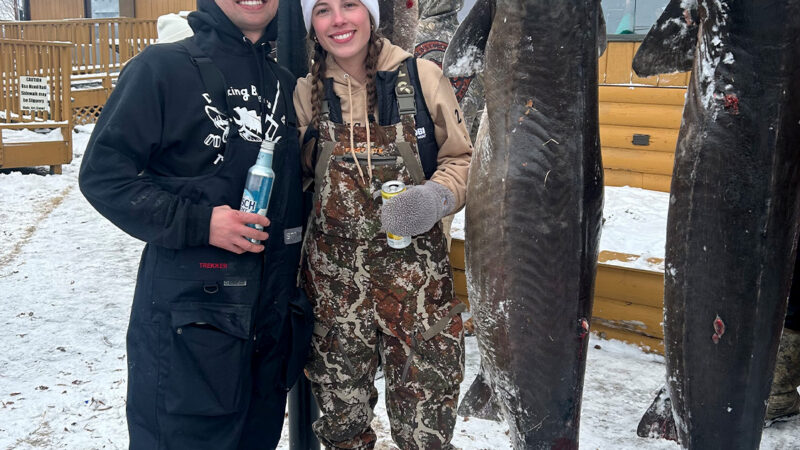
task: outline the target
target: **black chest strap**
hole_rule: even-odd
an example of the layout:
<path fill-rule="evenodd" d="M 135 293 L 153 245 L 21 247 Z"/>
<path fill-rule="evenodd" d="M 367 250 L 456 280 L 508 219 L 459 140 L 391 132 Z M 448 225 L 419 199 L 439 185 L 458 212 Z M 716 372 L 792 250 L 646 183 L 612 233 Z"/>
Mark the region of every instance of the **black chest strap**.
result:
<path fill-rule="evenodd" d="M 177 43 L 187 50 L 191 58 L 192 62 L 198 69 L 203 83 L 207 91 L 211 98 L 212 103 L 224 108 L 230 120 L 232 111 L 226 95 L 226 82 L 223 74 L 210 58 L 197 45 L 191 36 L 178 42 Z"/>

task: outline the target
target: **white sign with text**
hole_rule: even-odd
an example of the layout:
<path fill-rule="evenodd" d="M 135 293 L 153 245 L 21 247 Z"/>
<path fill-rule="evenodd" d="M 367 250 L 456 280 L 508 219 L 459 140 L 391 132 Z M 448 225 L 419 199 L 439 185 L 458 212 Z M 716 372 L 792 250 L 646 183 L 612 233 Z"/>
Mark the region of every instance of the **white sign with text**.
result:
<path fill-rule="evenodd" d="M 24 111 L 43 111 L 50 112 L 49 88 L 48 77 L 21 76 L 19 80 L 20 92 L 20 109 Z"/>

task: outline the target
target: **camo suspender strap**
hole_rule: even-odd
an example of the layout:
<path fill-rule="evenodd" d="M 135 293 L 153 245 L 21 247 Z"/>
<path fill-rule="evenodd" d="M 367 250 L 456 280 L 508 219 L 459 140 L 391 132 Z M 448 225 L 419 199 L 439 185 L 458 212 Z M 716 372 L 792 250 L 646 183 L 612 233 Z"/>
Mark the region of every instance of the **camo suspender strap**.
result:
<path fill-rule="evenodd" d="M 323 140 L 321 143 L 321 151 L 315 167 L 315 189 L 314 196 L 317 197 L 319 187 L 323 185 L 323 180 L 328 170 L 332 154 L 336 144 L 336 142 L 332 140 Z M 316 197 L 315 202 L 316 204 Z"/>
<path fill-rule="evenodd" d="M 408 64 L 415 64 L 414 58 L 408 58 L 405 63 L 400 65 L 395 86 L 395 93 L 399 112 L 403 126 L 410 125 L 415 130 L 417 107 L 415 99 L 415 91 L 409 75 Z M 413 150 L 410 143 L 405 140 L 397 142 L 398 150 L 415 185 L 419 185 L 423 183 L 425 179 L 424 171 L 419 157 Z"/>
<path fill-rule="evenodd" d="M 415 116 L 417 111 L 415 97 L 415 91 L 409 75 L 407 65 L 413 63 L 413 58 L 409 58 L 405 63 L 399 66 L 397 78 L 395 86 L 395 92 L 400 116 Z"/>

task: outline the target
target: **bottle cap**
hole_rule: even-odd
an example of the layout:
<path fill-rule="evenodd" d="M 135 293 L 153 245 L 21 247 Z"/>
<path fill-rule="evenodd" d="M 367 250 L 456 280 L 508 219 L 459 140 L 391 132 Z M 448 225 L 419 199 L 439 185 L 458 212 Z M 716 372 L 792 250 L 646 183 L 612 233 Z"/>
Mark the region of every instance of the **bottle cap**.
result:
<path fill-rule="evenodd" d="M 274 151 L 275 145 L 275 142 L 270 140 L 265 139 L 261 141 L 260 151 L 263 151 L 271 153 L 275 152 Z"/>

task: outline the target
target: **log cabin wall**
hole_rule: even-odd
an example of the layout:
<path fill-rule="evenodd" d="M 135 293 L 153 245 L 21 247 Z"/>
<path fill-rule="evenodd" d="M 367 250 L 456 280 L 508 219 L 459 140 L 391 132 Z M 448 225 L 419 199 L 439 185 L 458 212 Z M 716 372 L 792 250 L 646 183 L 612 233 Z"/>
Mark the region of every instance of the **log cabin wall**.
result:
<path fill-rule="evenodd" d="M 606 51 L 599 61 L 599 116 L 603 163 L 605 171 L 605 184 L 611 186 L 629 186 L 669 192 L 675 151 L 689 77 L 688 72 L 641 78 L 635 75 L 631 68 L 632 60 L 641 43 L 641 36 L 628 35 L 624 36 L 612 36 Z"/>

